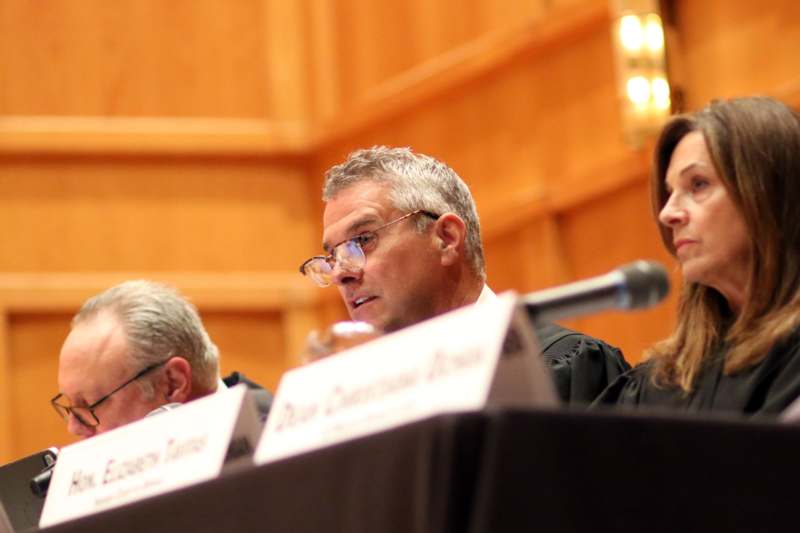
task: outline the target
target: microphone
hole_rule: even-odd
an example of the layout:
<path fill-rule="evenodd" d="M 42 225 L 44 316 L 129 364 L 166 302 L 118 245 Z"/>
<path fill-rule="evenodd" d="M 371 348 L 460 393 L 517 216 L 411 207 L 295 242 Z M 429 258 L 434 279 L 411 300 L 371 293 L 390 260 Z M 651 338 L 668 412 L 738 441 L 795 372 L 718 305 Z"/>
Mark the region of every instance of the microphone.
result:
<path fill-rule="evenodd" d="M 31 479 L 30 484 L 31 491 L 37 496 L 41 498 L 45 498 L 47 494 L 55 465 L 56 461 L 55 457 L 57 453 L 57 448 L 50 448 L 54 451 L 52 458 L 49 456 L 44 459 L 48 463 L 43 470 Z M 145 415 L 145 418 L 159 414 L 182 406 L 183 404 L 176 402 L 172 402 L 163 405 L 151 411 Z"/>
<path fill-rule="evenodd" d="M 669 282 L 666 270 L 661 264 L 651 261 L 639 260 L 623 266 L 604 275 L 528 294 L 522 297 L 530 318 L 533 322 L 544 322 L 583 315 L 609 309 L 640 309 L 650 307 L 662 300 L 669 291 Z"/>
<path fill-rule="evenodd" d="M 42 471 L 31 479 L 29 483 L 30 488 L 33 494 L 40 498 L 44 499 L 46 496 L 56 463 L 58 452 L 58 448 L 50 447 L 47 452 L 43 457 L 46 466 L 42 470 Z"/>
<path fill-rule="evenodd" d="M 47 494 L 55 465 L 55 461 L 48 465 L 38 474 L 31 479 L 29 483 L 30 488 L 33 494 L 41 498 L 45 498 Z"/>

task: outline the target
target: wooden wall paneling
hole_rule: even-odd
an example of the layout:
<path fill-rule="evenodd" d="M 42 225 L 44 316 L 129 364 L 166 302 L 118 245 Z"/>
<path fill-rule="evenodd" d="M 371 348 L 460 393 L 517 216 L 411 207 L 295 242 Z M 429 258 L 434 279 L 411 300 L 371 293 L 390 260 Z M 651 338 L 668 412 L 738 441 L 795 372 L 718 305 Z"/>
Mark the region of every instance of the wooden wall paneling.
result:
<path fill-rule="evenodd" d="M 412 13 L 411 18 L 414 23 L 408 27 L 406 40 L 410 42 L 412 48 L 409 53 L 416 55 L 414 64 L 418 65 L 441 54 L 448 49 L 448 45 L 453 44 L 446 41 L 447 37 L 442 30 L 444 26 L 443 22 L 453 11 L 452 2 L 433 2 L 416 1 L 408 3 Z M 460 6 L 456 6 L 459 11 L 465 10 L 466 1 Z"/>
<path fill-rule="evenodd" d="M 573 278 L 571 267 L 567 261 L 564 239 L 561 230 L 560 216 L 554 212 L 549 215 L 541 218 L 536 226 L 529 224 L 522 231 L 520 236 L 525 248 L 526 265 L 528 270 L 527 286 L 523 289 L 527 291 L 559 285 L 567 282 Z"/>
<path fill-rule="evenodd" d="M 314 309 L 310 309 L 307 305 L 297 305 L 289 303 L 282 314 L 282 326 L 286 334 L 286 340 L 284 349 L 286 355 L 284 369 L 300 365 L 304 361 L 304 357 L 306 350 L 306 338 L 312 330 L 325 327 L 327 325 L 320 322 L 318 311 Z"/>
<path fill-rule="evenodd" d="M 507 67 L 510 62 L 532 59 L 593 31 L 600 25 L 608 25 L 608 3 L 600 0 L 586 0 L 579 5 L 551 11 L 545 20 L 524 19 L 515 26 L 498 30 L 448 50 L 378 83 L 371 85 L 366 81 L 358 81 L 346 66 L 342 66 L 342 72 L 343 94 L 358 95 L 357 99 L 342 105 L 343 111 L 333 119 L 320 123 L 312 142 L 316 150 L 339 139 L 346 139 L 357 136 L 372 125 L 389 122 L 397 115 L 411 111 L 430 101 L 450 98 L 452 94 L 464 92 L 464 85 L 491 75 L 496 77 L 496 71 Z M 341 55 L 357 65 L 365 61 L 352 34 L 345 32 L 340 36 L 339 50 Z M 344 10 L 339 23 L 350 28 L 349 11 Z M 442 22 L 442 27 L 454 26 L 452 19 Z M 359 82 L 365 89 L 354 87 Z"/>
<path fill-rule="evenodd" d="M 791 106 L 796 110 L 800 110 L 800 77 L 799 77 L 782 84 L 779 88 L 775 90 L 773 96 L 785 102 Z"/>
<path fill-rule="evenodd" d="M 521 294 L 565 283 L 572 279 L 570 272 L 571 268 L 566 257 L 557 214 L 543 214 L 511 230 L 495 234 L 485 241 L 485 248 L 487 263 L 487 279 L 489 284 L 495 291 L 514 290 Z"/>
<path fill-rule="evenodd" d="M 671 273 L 672 288 L 666 301 L 651 310 L 626 312 L 608 312 L 569 321 L 568 325 L 602 338 L 622 348 L 629 362 L 634 363 L 640 360 L 643 349 L 667 335 L 674 324 L 674 311 L 680 289 L 680 277 L 673 260 L 663 248 L 660 237 L 650 211 L 649 189 L 646 181 L 642 180 L 620 189 L 595 198 L 588 202 L 579 204 L 564 212 L 562 229 L 565 245 L 564 249 L 576 280 L 603 274 L 621 265 L 637 259 L 657 260 L 663 263 Z"/>
<path fill-rule="evenodd" d="M 268 97 L 268 110 L 266 116 L 280 120 L 300 120 L 306 122 L 311 119 L 311 92 L 309 71 L 310 63 L 308 44 L 309 40 L 309 16 L 305 7 L 307 2 L 288 2 L 284 0 L 265 0 L 265 16 L 264 27 L 261 33 L 265 42 L 265 63 L 267 68 L 265 93 Z"/>
<path fill-rule="evenodd" d="M 369 9 L 374 2 L 364 2 L 360 0 L 353 0 L 348 2 L 337 2 L 337 12 L 335 20 L 330 21 L 334 24 L 334 32 L 337 38 L 334 45 L 338 55 L 334 59 L 335 68 L 341 73 L 338 77 L 341 84 L 338 92 L 341 96 L 341 100 L 338 104 L 338 112 L 352 108 L 352 101 L 355 96 L 361 94 L 369 84 L 369 55 L 371 51 L 379 52 L 382 46 L 373 41 L 367 45 L 358 39 L 359 31 L 365 26 L 374 25 L 376 20 L 370 17 Z"/>
<path fill-rule="evenodd" d="M 565 6 L 551 0 L 508 0 L 504 2 L 481 1 L 478 5 L 478 18 L 483 21 L 483 27 L 485 31 L 493 31 L 504 28 L 512 27 L 524 19 L 533 20 L 541 20 L 550 15 L 553 11 L 557 11 Z"/>
<path fill-rule="evenodd" d="M 307 13 L 309 29 L 309 59 L 311 66 L 309 70 L 312 113 L 313 122 L 320 122 L 329 120 L 339 111 L 342 99 L 340 73 L 337 62 L 338 55 L 336 18 L 337 14 L 335 0 L 309 0 Z"/>
<path fill-rule="evenodd" d="M 71 313 L 53 311 L 32 313 L 13 311 L 9 317 L 9 340 L 13 380 L 10 385 L 9 404 L 12 418 L 13 438 L 8 447 L 14 457 L 27 455 L 51 446 L 61 447 L 76 440 L 67 433 L 65 423 L 49 405 L 49 401 L 58 391 L 57 375 L 58 369 L 58 354 L 69 329 Z"/>
<path fill-rule="evenodd" d="M 0 300 L 5 308 L 14 313 L 75 312 L 86 299 L 118 283 L 132 279 L 147 279 L 169 284 L 181 290 L 197 307 L 218 311 L 240 311 L 281 310 L 290 304 L 298 306 L 315 306 L 319 297 L 318 289 L 294 272 L 247 272 L 127 271 L 91 272 L 52 272 L 0 272 Z"/>
<path fill-rule="evenodd" d="M 800 4 L 791 0 L 774 0 L 759 2 L 712 0 L 704 2 L 682 0 L 676 2 L 677 32 L 683 52 L 682 64 L 686 78 L 685 87 L 688 110 L 701 108 L 714 98 L 768 94 L 784 98 L 781 88 L 788 82 L 798 82 L 797 51 L 800 46 Z"/>
<path fill-rule="evenodd" d="M 484 240 L 484 253 L 486 264 L 487 283 L 495 292 L 499 293 L 508 290 L 514 290 L 525 293 L 525 285 L 531 268 L 525 263 L 530 257 L 525 253 L 529 248 L 519 235 L 523 232 L 510 232 L 499 236 L 489 241 Z"/>
<path fill-rule="evenodd" d="M 570 176 L 587 177 L 602 183 L 609 177 L 593 175 L 597 166 L 612 166 L 629 151 L 622 141 L 615 107 L 608 104 L 615 96 L 607 29 L 603 28 L 581 39 L 585 54 L 571 51 L 549 55 L 536 61 L 520 60 L 497 72 L 496 76 L 475 82 L 435 101 L 421 104 L 405 113 L 387 120 L 384 127 L 369 127 L 337 144 L 339 154 L 355 147 L 380 143 L 412 146 L 446 160 L 469 184 L 478 202 L 480 212 L 490 227 L 493 213 L 507 214 L 523 204 L 520 198 L 529 197 L 533 200 L 548 196 L 550 189 Z M 592 63 L 606 65 L 608 72 L 599 67 L 588 67 Z"/>
<path fill-rule="evenodd" d="M 270 110 L 265 95 L 272 80 L 266 80 L 264 65 L 263 0 L 244 0 L 222 3 L 216 0 L 162 2 L 158 0 L 123 0 L 111 3 L 98 0 L 79 2 L 56 0 L 43 5 L 22 0 L 5 0 L 0 15 L 0 62 L 3 66 L 0 114 L 36 115 L 161 116 L 197 117 L 202 116 L 268 118 Z M 285 32 L 297 34 L 297 29 L 289 27 Z M 293 90 L 291 85 L 284 87 L 285 93 Z"/>
<path fill-rule="evenodd" d="M 385 94 L 389 86 L 437 70 L 448 61 L 462 57 L 468 48 L 485 47 L 485 40 L 514 42 L 499 36 L 510 33 L 526 33 L 543 23 L 552 27 L 561 26 L 565 20 L 568 25 L 574 25 L 576 14 L 580 16 L 588 10 L 607 12 L 607 2 L 600 0 L 522 1 L 493 2 L 489 0 L 452 0 L 433 2 L 415 0 L 399 3 L 377 3 L 366 0 L 351 0 L 335 4 L 338 9 L 332 23 L 336 25 L 338 40 L 335 46 L 337 51 L 333 60 L 340 72 L 339 105 L 343 111 L 355 108 L 364 108 L 364 104 L 375 100 L 375 94 Z"/>
<path fill-rule="evenodd" d="M 339 321 L 349 320 L 350 317 L 338 291 L 329 289 L 324 295 L 320 302 L 320 307 L 318 310 L 318 323 L 320 328 L 325 328 Z"/>
<path fill-rule="evenodd" d="M 4 306 L 0 306 L 0 464 L 4 464 L 18 457 L 12 452 L 14 429 L 12 425 L 12 398 L 11 387 L 14 377 L 12 373 L 10 360 L 11 356 L 8 328 L 8 311 Z"/>
<path fill-rule="evenodd" d="M 298 120 L 280 121 L 256 119 L 131 117 L 49 116 L 0 116 L 0 156 L 47 156 L 60 155 L 74 157 L 84 156 L 101 157 L 117 156 L 126 157 L 223 157 L 296 158 L 306 156 L 308 148 L 308 125 Z"/>
<path fill-rule="evenodd" d="M 259 309 L 237 309 L 221 310 L 207 307 L 200 310 L 207 330 L 220 351 L 220 369 L 223 376 L 237 370 L 274 393 L 283 372 L 296 365 L 293 354 L 286 350 L 286 345 L 294 333 L 287 330 L 285 323 L 285 308 L 273 309 L 266 307 Z"/>
<path fill-rule="evenodd" d="M 618 190 L 575 206 L 564 213 L 563 228 L 569 261 L 578 277 L 585 277 L 600 274 L 620 263 L 638 257 L 633 254 L 640 250 L 661 257 L 666 257 L 661 251 L 661 241 L 650 211 L 648 188 L 647 183 L 643 180 Z"/>
<path fill-rule="evenodd" d="M 259 160 L 147 159 L 14 158 L 0 162 L 0 223 L 16 231 L 4 232 L 0 240 L 4 250 L 14 250 L 0 256 L 0 271 L 124 270 L 231 270 L 294 271 L 301 258 L 309 255 L 318 228 L 312 228 L 305 168 L 293 161 L 265 163 Z"/>
<path fill-rule="evenodd" d="M 473 2 L 454 2 L 450 0 L 435 2 L 416 0 L 405 2 L 373 2 L 369 0 L 351 0 L 337 3 L 337 17 L 331 21 L 335 25 L 338 38 L 336 49 L 338 53 L 334 60 L 341 72 L 340 107 L 343 112 L 358 106 L 371 89 L 410 70 L 415 66 L 463 42 L 475 30 Z"/>

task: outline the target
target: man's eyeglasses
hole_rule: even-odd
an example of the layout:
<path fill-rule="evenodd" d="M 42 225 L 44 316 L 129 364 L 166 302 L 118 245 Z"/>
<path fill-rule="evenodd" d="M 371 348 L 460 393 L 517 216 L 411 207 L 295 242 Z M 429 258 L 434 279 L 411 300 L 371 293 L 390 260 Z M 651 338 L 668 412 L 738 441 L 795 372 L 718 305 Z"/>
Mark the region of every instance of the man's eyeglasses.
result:
<path fill-rule="evenodd" d="M 59 403 L 59 399 L 64 395 L 60 393 L 51 399 L 51 404 L 57 413 L 67 422 L 70 414 L 76 418 L 80 423 L 88 427 L 96 427 L 101 423 L 95 412 L 96 408 L 114 394 L 133 382 L 144 376 L 148 373 L 161 366 L 166 364 L 167 360 L 148 366 L 131 378 L 101 398 L 90 405 L 86 406 L 71 406 Z"/>
<path fill-rule="evenodd" d="M 410 217 L 421 214 L 436 220 L 440 216 L 425 210 L 415 210 L 370 231 L 366 231 L 339 243 L 333 247 L 331 254 L 326 256 L 315 256 L 305 261 L 300 267 L 299 271 L 321 287 L 326 287 L 332 284 L 334 266 L 338 264 L 340 269 L 350 272 L 355 272 L 363 268 L 367 262 L 364 248 L 377 241 L 377 232 Z"/>

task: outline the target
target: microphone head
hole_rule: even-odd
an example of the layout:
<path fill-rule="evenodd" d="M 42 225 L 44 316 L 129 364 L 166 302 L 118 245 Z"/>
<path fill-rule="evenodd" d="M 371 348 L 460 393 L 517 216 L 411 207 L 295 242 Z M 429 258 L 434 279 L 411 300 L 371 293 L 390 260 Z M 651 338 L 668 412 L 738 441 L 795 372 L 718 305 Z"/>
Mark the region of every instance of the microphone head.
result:
<path fill-rule="evenodd" d="M 29 486 L 33 494 L 41 498 L 45 498 L 47 494 L 52 477 L 55 464 L 54 462 L 47 466 L 38 474 L 31 479 L 29 483 Z"/>
<path fill-rule="evenodd" d="M 624 307 L 630 309 L 646 308 L 654 305 L 663 299 L 669 291 L 669 280 L 666 269 L 659 262 L 639 260 L 619 268 L 618 271 L 622 273 L 624 280 L 623 285 L 626 295 Z"/>

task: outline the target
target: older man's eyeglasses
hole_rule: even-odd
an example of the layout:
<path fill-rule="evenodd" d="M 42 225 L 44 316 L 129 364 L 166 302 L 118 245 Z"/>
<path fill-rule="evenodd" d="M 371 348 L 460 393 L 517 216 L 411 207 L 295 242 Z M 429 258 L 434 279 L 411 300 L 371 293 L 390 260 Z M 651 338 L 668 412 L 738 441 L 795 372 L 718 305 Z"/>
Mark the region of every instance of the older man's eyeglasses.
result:
<path fill-rule="evenodd" d="M 339 243 L 333 247 L 331 254 L 326 256 L 315 256 L 305 261 L 300 267 L 299 271 L 321 287 L 326 287 L 332 284 L 334 267 L 338 264 L 341 270 L 349 272 L 356 272 L 364 267 L 366 263 L 364 248 L 377 241 L 377 232 L 413 216 L 420 214 L 435 220 L 440 216 L 425 210 L 415 210 L 370 231 L 366 231 Z"/>
<path fill-rule="evenodd" d="M 96 427 L 101 423 L 94 410 L 114 394 L 145 375 L 159 367 L 165 364 L 169 360 L 166 360 L 147 367 L 98 400 L 91 404 L 86 406 L 73 406 L 64 404 L 59 401 L 64 394 L 60 393 L 51 399 L 51 404 L 57 413 L 67 422 L 70 414 L 78 420 L 82 424 L 88 427 Z"/>

